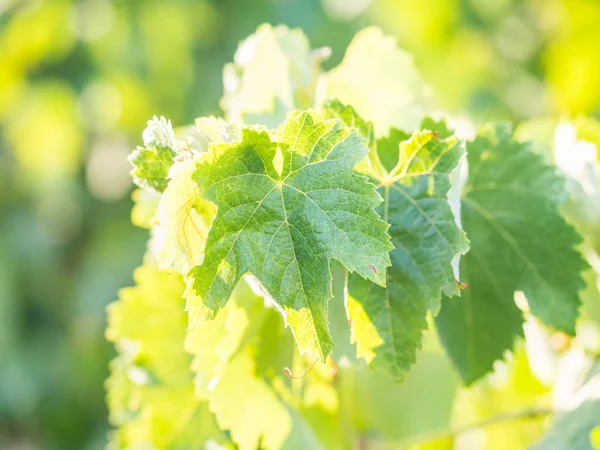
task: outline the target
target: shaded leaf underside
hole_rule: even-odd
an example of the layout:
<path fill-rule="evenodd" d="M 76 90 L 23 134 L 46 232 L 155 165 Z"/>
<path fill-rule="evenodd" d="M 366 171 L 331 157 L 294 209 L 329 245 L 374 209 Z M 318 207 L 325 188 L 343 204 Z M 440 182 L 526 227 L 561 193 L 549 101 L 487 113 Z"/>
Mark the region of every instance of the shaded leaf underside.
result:
<path fill-rule="evenodd" d="M 476 139 L 468 145 L 469 178 L 462 196 L 462 224 L 471 242 L 471 249 L 460 263 L 461 280 L 469 284 L 461 299 L 444 298 L 441 311 L 435 320 L 442 342 L 465 382 L 469 384 L 491 370 L 494 361 L 503 357 L 505 351 L 512 349 L 514 339 L 522 334 L 522 315 L 514 301 L 514 291 L 522 291 L 527 298 L 531 312 L 552 327 L 573 335 L 579 304 L 577 291 L 585 285 L 579 273 L 586 267 L 586 263 L 573 247 L 581 241 L 579 236 L 560 214 L 559 207 L 563 194 L 562 182 L 553 168 L 545 165 L 540 157 L 531 152 L 526 145 L 512 140 L 510 129 L 499 124 L 482 130 Z"/>
<path fill-rule="evenodd" d="M 427 329 L 426 316 L 428 310 L 438 311 L 442 290 L 451 293 L 458 293 L 450 261 L 458 254 L 467 250 L 467 239 L 455 222 L 447 197 L 450 186 L 449 175 L 465 151 L 456 137 L 440 140 L 432 130 L 414 133 L 411 139 L 396 145 L 397 165 L 387 176 L 379 190 L 385 201 L 377 210 L 391 226 L 389 231 L 395 248 L 391 253 L 392 266 L 386 270 L 386 287 L 381 287 L 353 275 L 349 279 L 348 315 L 351 321 L 352 339 L 358 343 L 358 355 L 366 358 L 372 367 L 387 371 L 400 380 L 415 360 L 417 350 L 421 344 L 422 330 Z"/>

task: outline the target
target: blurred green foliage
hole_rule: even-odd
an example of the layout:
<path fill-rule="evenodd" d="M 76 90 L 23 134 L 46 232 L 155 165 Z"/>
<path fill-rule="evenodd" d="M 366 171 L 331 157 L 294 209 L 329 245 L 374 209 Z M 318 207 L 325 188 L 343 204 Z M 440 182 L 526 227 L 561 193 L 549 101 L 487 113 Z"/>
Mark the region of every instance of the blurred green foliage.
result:
<path fill-rule="evenodd" d="M 336 66 L 355 31 L 372 23 L 397 36 L 401 46 L 410 51 L 446 110 L 482 120 L 490 117 L 517 120 L 546 115 L 594 115 L 600 111 L 600 3 L 595 0 L 427 0 L 418 2 L 389 0 L 80 0 L 0 0 L 0 448 L 89 449 L 104 448 L 108 426 L 102 385 L 113 349 L 104 341 L 105 305 L 114 299 L 118 288 L 131 284 L 131 271 L 141 262 L 147 233 L 130 225 L 131 185 L 126 157 L 152 114 L 166 115 L 176 124 L 191 123 L 196 116 L 219 113 L 223 65 L 230 60 L 238 43 L 264 21 L 303 28 L 313 47 L 331 46 L 334 56 L 324 66 Z M 420 418 L 429 416 L 423 403 L 414 423 L 395 409 L 364 409 L 365 416 L 351 419 L 366 425 L 379 417 L 393 440 L 424 432 Z M 410 403 L 415 394 L 414 383 L 439 371 L 451 373 L 435 352 L 423 358 L 407 382 L 394 396 Z M 437 386 L 447 405 L 452 404 L 454 380 L 449 374 L 446 383 Z M 430 429 L 446 424 L 449 411 L 443 410 L 431 418 Z M 377 379 L 373 397 L 386 395 L 390 381 Z M 505 403 L 526 401 L 507 392 L 494 394 Z M 385 421 L 392 416 L 403 419 L 405 430 Z M 480 395 L 468 408 L 487 407 Z M 358 371 L 353 376 L 375 379 Z M 480 417 L 471 410 L 465 417 Z M 460 408 L 464 394 L 453 407 Z"/>

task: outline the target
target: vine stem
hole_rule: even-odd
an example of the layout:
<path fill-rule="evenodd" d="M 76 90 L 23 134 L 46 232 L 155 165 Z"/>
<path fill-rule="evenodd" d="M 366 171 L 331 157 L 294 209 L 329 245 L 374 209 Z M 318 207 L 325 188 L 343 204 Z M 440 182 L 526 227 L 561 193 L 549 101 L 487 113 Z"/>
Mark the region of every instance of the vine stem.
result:
<path fill-rule="evenodd" d="M 465 432 L 480 428 L 484 428 L 499 423 L 523 419 L 534 419 L 546 416 L 558 412 L 550 407 L 531 407 L 523 409 L 500 414 L 475 423 L 446 430 L 425 434 L 404 440 L 399 443 L 401 449 L 413 445 L 433 440 L 445 438 L 452 438 Z"/>

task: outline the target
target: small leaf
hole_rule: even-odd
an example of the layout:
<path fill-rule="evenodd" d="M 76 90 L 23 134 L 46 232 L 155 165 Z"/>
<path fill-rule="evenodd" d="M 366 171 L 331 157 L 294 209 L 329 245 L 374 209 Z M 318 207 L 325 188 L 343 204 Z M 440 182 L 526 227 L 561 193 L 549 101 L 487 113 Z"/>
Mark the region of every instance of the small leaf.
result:
<path fill-rule="evenodd" d="M 171 122 L 162 117 L 160 119 L 155 116 L 152 120 L 148 121 L 148 127 L 143 131 L 144 147 L 139 147 L 134 150 L 129 157 L 129 160 L 133 166 L 131 173 L 134 181 L 139 187 L 156 190 L 158 192 L 163 192 L 167 185 L 167 179 L 168 173 L 176 155 L 176 144 L 175 137 Z"/>
<path fill-rule="evenodd" d="M 201 197 L 197 186 L 191 178 L 196 166 L 195 160 L 182 160 L 174 163 L 169 172 L 169 184 L 163 193 L 159 203 L 157 217 L 160 228 L 155 232 L 159 235 L 157 245 L 157 260 L 160 270 L 172 267 L 180 273 L 185 275 L 194 267 L 200 263 L 204 250 L 206 239 L 216 211 L 214 205 Z"/>
<path fill-rule="evenodd" d="M 387 136 L 392 128 L 412 130 L 418 126 L 424 115 L 424 105 L 426 101 L 426 87 L 415 66 L 411 55 L 398 47 L 395 38 L 389 35 L 384 35 L 380 29 L 371 26 L 357 33 L 348 48 L 341 64 L 324 75 L 325 98 L 337 98 L 343 103 L 352 105 L 359 115 L 368 121 L 373 121 L 376 138 Z"/>
<path fill-rule="evenodd" d="M 192 179 L 197 160 L 202 153 L 206 153 L 212 145 L 239 139 L 239 134 L 236 128 L 223 120 L 211 116 L 196 119 L 194 126 L 179 130 L 184 142 L 180 153 L 169 170 L 168 176 L 169 182 L 159 201 L 155 219 L 156 226 L 153 230 L 152 250 L 155 254 L 160 269 L 173 268 L 184 275 L 201 262 L 208 233 L 216 212 L 214 205 L 201 197 L 198 187 Z"/>
<path fill-rule="evenodd" d="M 298 108 L 305 109 L 311 105 L 316 85 L 316 77 L 320 71 L 320 63 L 329 56 L 329 49 L 319 49 L 311 51 L 308 39 L 300 29 L 290 29 L 284 26 L 273 27 L 265 23 L 259 27 L 256 32 L 241 43 L 234 57 L 234 62 L 226 65 L 224 69 L 224 80 L 225 92 L 220 104 L 225 112 L 227 120 L 234 123 L 260 123 L 274 128 L 285 120 L 287 112 Z"/>
<path fill-rule="evenodd" d="M 137 147 L 128 158 L 133 166 L 131 173 L 134 182 L 140 187 L 148 189 L 152 189 L 160 193 L 166 189 L 168 182 L 168 172 L 173 163 L 177 153 L 172 149 L 168 147 L 151 147 L 147 148 L 141 147 Z"/>
<path fill-rule="evenodd" d="M 189 127 L 184 135 L 191 148 L 201 153 L 207 152 L 210 145 L 223 142 L 230 142 L 239 139 L 239 133 L 236 126 L 228 123 L 224 120 L 213 116 L 196 118 L 193 126 Z"/>

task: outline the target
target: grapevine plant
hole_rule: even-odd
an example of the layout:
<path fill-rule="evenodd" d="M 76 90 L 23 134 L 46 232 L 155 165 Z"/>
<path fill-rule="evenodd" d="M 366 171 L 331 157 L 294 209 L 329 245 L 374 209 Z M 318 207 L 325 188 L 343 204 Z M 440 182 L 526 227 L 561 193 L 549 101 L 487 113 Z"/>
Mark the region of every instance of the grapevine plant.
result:
<path fill-rule="evenodd" d="M 406 53 L 378 29 L 369 28 L 357 33 L 340 65 L 326 72 L 320 68 L 331 52 L 326 48 L 312 50 L 302 31 L 264 25 L 240 45 L 233 62 L 224 67 L 223 117 L 203 117 L 175 131 L 164 117 L 149 120 L 142 143 L 130 156 L 135 185 L 133 223 L 151 230 L 147 256 L 133 275 L 137 286 L 121 290 L 119 300 L 109 306 L 107 337 L 118 348 L 107 384 L 113 447 L 176 449 L 235 447 L 242 449 L 351 448 L 362 439 L 360 431 L 347 432 L 347 414 L 341 407 L 340 378 L 348 365 L 365 364 L 401 383 L 417 358 L 425 330 L 433 328 L 465 386 L 484 378 L 520 341 L 526 316 L 535 318 L 548 329 L 574 336 L 587 263 L 581 252 L 582 237 L 563 215 L 569 193 L 562 174 L 547 156 L 517 137 L 508 123 L 489 123 L 472 132 L 460 122 L 435 112 L 435 100 Z M 583 423 L 561 438 L 587 440 L 594 423 Z M 343 358 L 332 356 L 333 347 L 347 350 Z"/>

